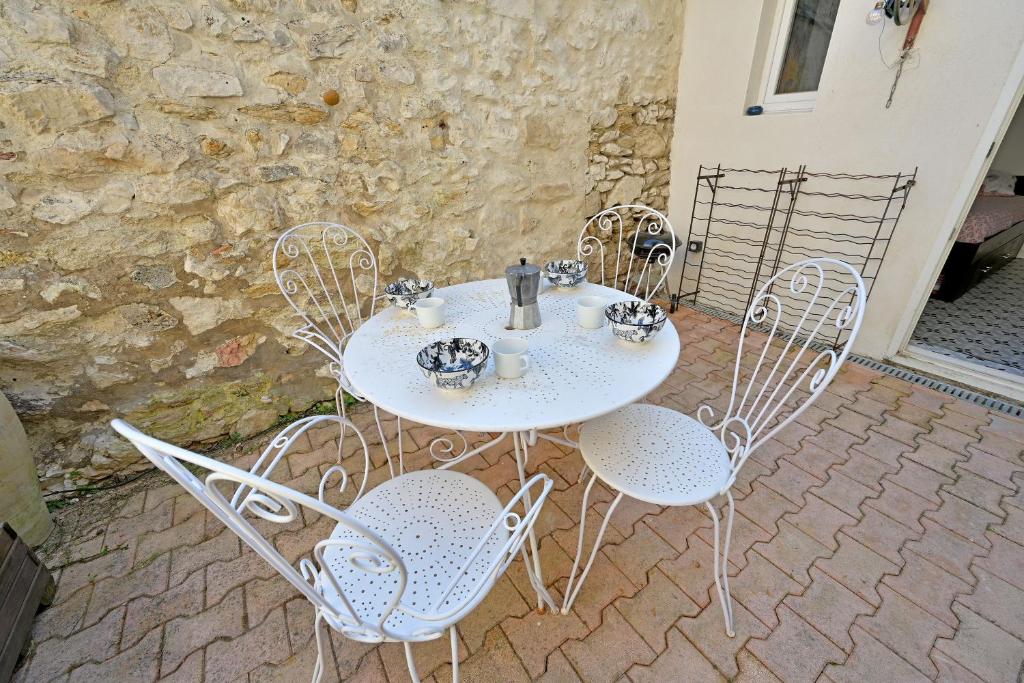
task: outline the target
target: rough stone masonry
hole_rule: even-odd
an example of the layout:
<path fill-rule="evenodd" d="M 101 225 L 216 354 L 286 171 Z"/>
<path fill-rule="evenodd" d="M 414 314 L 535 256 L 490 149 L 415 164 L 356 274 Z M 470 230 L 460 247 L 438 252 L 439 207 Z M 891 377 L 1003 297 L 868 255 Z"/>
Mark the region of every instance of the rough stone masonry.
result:
<path fill-rule="evenodd" d="M 26 425 L 45 488 L 66 488 L 145 465 L 106 425 L 116 415 L 177 444 L 195 443 L 259 431 L 289 411 L 299 411 L 332 395 L 333 381 L 323 375 L 321 358 L 288 336 L 295 322 L 272 280 L 269 256 L 276 235 L 290 225 L 312 220 L 342 221 L 366 235 L 379 257 L 382 282 L 412 272 L 444 284 L 497 275 L 520 254 L 537 261 L 571 253 L 585 216 L 615 202 L 639 201 L 664 209 L 668 188 L 668 156 L 682 27 L 681 0 L 448 1 L 398 0 L 4 0 L 0 5 L 0 384 Z"/>

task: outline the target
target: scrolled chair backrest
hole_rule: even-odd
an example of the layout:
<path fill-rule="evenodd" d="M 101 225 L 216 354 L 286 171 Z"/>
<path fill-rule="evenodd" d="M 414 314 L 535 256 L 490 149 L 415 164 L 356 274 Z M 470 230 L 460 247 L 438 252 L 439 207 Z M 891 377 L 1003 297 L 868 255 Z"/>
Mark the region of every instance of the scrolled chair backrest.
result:
<path fill-rule="evenodd" d="M 704 405 L 698 411 L 699 419 L 718 434 L 730 454 L 733 471 L 729 486 L 751 452 L 780 431 L 808 407 L 830 385 L 849 353 L 862 323 L 867 295 L 860 273 L 847 263 L 831 258 L 801 260 L 782 269 L 759 288 L 744 316 L 728 405 L 717 420 L 712 406 Z M 749 339 L 753 350 L 751 356 L 745 355 L 744 348 Z"/>
<path fill-rule="evenodd" d="M 648 301 L 663 287 L 674 259 L 677 239 L 668 218 L 657 210 L 643 205 L 629 204 L 614 206 L 600 211 L 588 220 L 580 234 L 577 246 L 577 258 L 588 264 L 588 279 L 623 291 Z M 643 248 L 649 239 L 653 246 L 647 250 Z M 662 242 L 653 238 L 664 238 Z"/>
<path fill-rule="evenodd" d="M 370 464 L 366 443 L 358 429 L 347 418 L 331 415 L 303 418 L 279 433 L 248 472 L 149 436 L 123 420 L 114 420 L 110 425 L 161 470 L 170 476 L 267 562 L 312 603 L 317 612 L 318 639 L 321 619 L 344 635 L 368 642 L 402 638 L 390 632 L 385 622 L 397 611 L 429 622 L 447 619 L 473 605 L 489 582 L 502 573 L 522 547 L 552 486 L 551 479 L 542 474 L 535 475 L 510 501 L 429 611 L 415 609 L 402 603 L 409 575 L 401 555 L 376 533 L 326 500 L 327 495 L 342 492 L 353 482 L 341 464 L 328 467 L 321 478 L 316 498 L 269 479 L 292 445 L 312 427 L 330 421 L 356 433 L 368 468 Z M 329 537 L 319 541 L 294 565 L 288 561 L 265 531 L 296 522 L 303 523 L 302 508 L 324 516 L 341 526 Z M 332 568 L 341 566 L 387 582 L 393 594 L 384 606 L 375 605 L 369 610 L 360 608 L 359 596 L 348 596 Z M 470 577 L 469 571 L 491 539 L 500 529 L 508 533 L 484 571 Z M 436 630 L 426 629 L 417 638 L 428 639 L 443 631 L 443 625 Z M 352 503 L 363 494 L 367 479 L 364 473 Z M 522 513 L 513 512 L 513 507 L 529 500 Z M 456 593 L 461 597 L 454 601 L 449 597 Z M 333 601 L 324 594 L 337 596 Z"/>
<path fill-rule="evenodd" d="M 383 638 L 384 622 L 397 606 L 406 582 L 407 571 L 401 557 L 383 539 L 351 517 L 324 500 L 326 483 L 332 475 L 330 471 L 322 478 L 317 499 L 268 478 L 287 450 L 270 446 L 250 472 L 159 440 L 142 432 L 123 420 L 114 420 L 111 424 L 115 431 L 128 440 L 157 467 L 170 476 L 275 569 L 319 610 L 331 624 L 343 632 Z M 369 621 L 352 606 L 330 572 L 325 572 L 314 560 L 322 559 L 323 547 L 338 545 L 325 538 L 312 549 L 313 560 L 304 557 L 293 567 L 263 530 L 302 521 L 301 508 L 320 514 L 347 528 L 356 541 L 347 541 L 348 561 L 358 569 L 376 574 L 394 573 L 399 588 L 392 603 L 377 620 Z M 332 582 L 343 599 L 340 605 L 326 600 L 323 593 L 325 582 Z M 283 436 L 280 445 L 291 444 L 301 432 L 296 429 Z M 342 421 L 338 416 L 317 416 L 329 420 Z M 205 473 L 202 479 L 195 472 Z"/>
<path fill-rule="evenodd" d="M 318 489 L 318 497 L 323 501 L 329 492 L 339 503 L 343 498 L 346 506 L 355 502 L 364 494 L 372 465 L 369 447 L 362 434 L 349 419 L 334 414 L 306 416 L 289 424 L 275 435 L 248 471 L 264 479 L 269 479 L 280 462 L 286 458 L 293 445 L 305 435 L 316 433 L 312 430 L 330 430 L 337 426 L 337 448 L 330 449 L 330 454 L 336 454 L 337 463 L 331 465 L 324 471 Z M 239 486 L 231 498 L 232 505 L 237 505 L 247 490 L 245 486 Z M 330 431 L 317 437 L 317 441 L 327 444 L 336 440 Z M 384 450 L 389 470 L 394 477 L 393 464 L 389 453 Z M 348 431 L 354 432 L 355 440 L 346 442 Z"/>
<path fill-rule="evenodd" d="M 273 269 L 275 279 L 283 295 L 304 322 L 292 334 L 309 344 L 328 357 L 337 373 L 341 374 L 342 355 L 347 338 L 373 313 L 377 297 L 378 273 L 376 257 L 365 239 L 351 228 L 340 224 L 325 222 L 310 222 L 290 228 L 279 237 L 273 250 Z"/>

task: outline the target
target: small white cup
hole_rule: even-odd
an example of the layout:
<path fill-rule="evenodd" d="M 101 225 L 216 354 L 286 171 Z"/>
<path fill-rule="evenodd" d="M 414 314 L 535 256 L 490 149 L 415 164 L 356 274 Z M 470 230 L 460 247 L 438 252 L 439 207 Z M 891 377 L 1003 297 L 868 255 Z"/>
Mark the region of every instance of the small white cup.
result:
<path fill-rule="evenodd" d="M 440 327 L 444 323 L 445 317 L 445 299 L 438 297 L 427 297 L 419 300 L 415 302 L 414 307 L 418 320 L 422 327 L 429 329 Z"/>
<path fill-rule="evenodd" d="M 495 358 L 495 365 L 497 377 L 510 379 L 521 377 L 529 367 L 528 344 L 526 340 L 514 338 L 505 338 L 494 343 L 491 348 Z"/>
<path fill-rule="evenodd" d="M 598 329 L 604 326 L 605 322 L 605 309 L 608 303 L 603 297 L 597 296 L 584 296 L 577 299 L 576 308 L 577 320 L 579 325 L 584 328 L 591 329 Z"/>

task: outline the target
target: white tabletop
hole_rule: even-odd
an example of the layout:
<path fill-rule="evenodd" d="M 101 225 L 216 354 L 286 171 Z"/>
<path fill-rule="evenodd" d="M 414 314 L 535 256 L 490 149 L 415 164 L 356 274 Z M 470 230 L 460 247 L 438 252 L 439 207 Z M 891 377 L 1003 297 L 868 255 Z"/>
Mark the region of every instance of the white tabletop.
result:
<path fill-rule="evenodd" d="M 507 330 L 510 298 L 504 278 L 462 284 L 436 290 L 435 295 L 447 301 L 446 323 L 439 329 L 422 329 L 414 313 L 388 306 L 363 324 L 349 339 L 343 357 L 345 371 L 355 389 L 383 410 L 423 425 L 477 432 L 502 432 L 559 427 L 592 419 L 639 400 L 660 385 L 675 366 L 679 352 L 679 337 L 670 321 L 650 342 L 638 344 L 617 340 L 607 325 L 597 330 L 584 329 L 576 323 L 575 300 L 584 295 L 603 295 L 610 302 L 635 298 L 619 291 L 589 282 L 573 289 L 545 288 L 538 296 L 543 324 L 534 330 Z M 493 354 L 483 375 L 472 387 L 462 390 L 439 390 L 424 376 L 415 359 L 417 352 L 430 342 L 451 337 L 475 337 L 490 346 L 501 337 L 516 337 L 528 340 L 531 367 L 521 379 L 502 379 L 495 376 Z"/>

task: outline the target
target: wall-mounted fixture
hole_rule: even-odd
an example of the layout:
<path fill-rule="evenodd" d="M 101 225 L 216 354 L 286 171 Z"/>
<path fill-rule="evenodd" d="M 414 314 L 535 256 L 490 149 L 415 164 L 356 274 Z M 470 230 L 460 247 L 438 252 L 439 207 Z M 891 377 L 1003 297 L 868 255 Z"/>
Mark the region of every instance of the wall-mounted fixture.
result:
<path fill-rule="evenodd" d="M 866 22 L 870 25 L 875 25 L 881 22 L 887 17 L 892 19 L 896 24 L 901 26 L 909 24 L 922 5 L 922 0 L 877 0 L 867 15 Z"/>
<path fill-rule="evenodd" d="M 875 2 L 874 6 L 867 15 L 866 20 L 867 24 L 871 25 L 875 25 L 881 22 L 885 17 L 885 0 L 879 0 Z"/>
<path fill-rule="evenodd" d="M 885 0 L 885 15 L 892 18 L 897 25 L 908 25 L 912 20 L 915 15 L 922 4 L 922 0 Z"/>
<path fill-rule="evenodd" d="M 907 61 L 914 50 L 914 46 L 925 14 L 928 8 L 928 0 L 877 0 L 865 19 L 868 24 L 877 24 L 883 21 L 882 14 L 890 18 L 899 26 L 907 26 L 907 30 L 899 57 L 896 63 L 896 73 L 884 108 L 889 109 L 892 105 L 895 92 Z M 883 58 L 883 63 L 888 68 L 892 68 Z M 881 35 L 878 42 L 881 44 Z M 884 32 L 884 24 L 881 30 Z"/>

